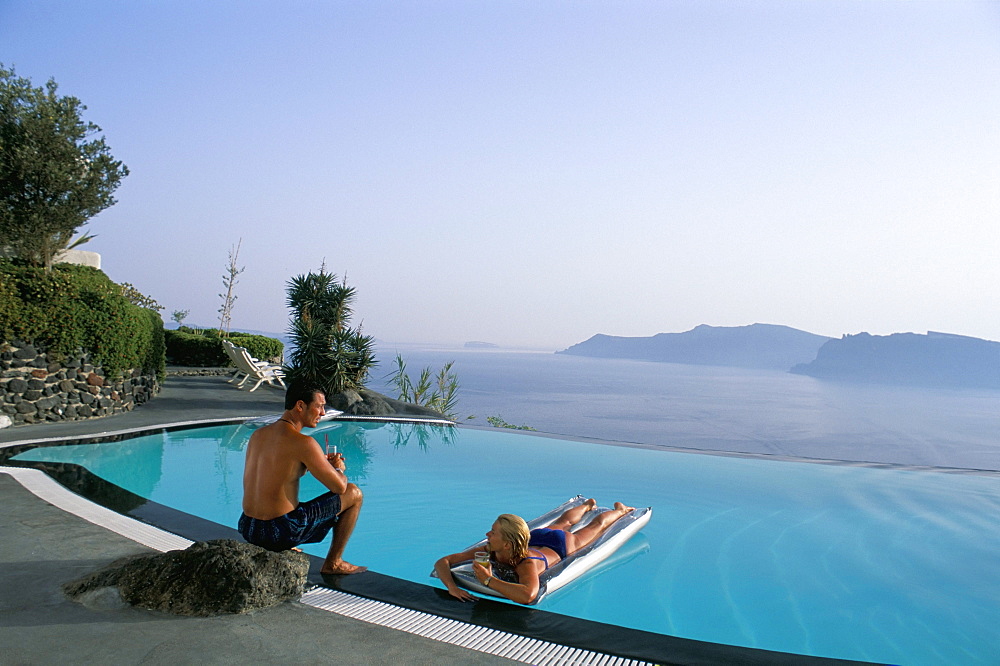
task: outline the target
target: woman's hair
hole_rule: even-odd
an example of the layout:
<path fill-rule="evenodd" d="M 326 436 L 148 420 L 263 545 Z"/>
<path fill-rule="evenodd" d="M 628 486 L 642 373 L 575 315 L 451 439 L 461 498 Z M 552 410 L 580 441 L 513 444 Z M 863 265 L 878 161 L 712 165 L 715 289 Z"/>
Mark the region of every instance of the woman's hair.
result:
<path fill-rule="evenodd" d="M 517 559 L 522 559 L 527 555 L 528 545 L 530 535 L 527 523 L 519 516 L 512 514 L 503 514 L 498 517 L 496 521 L 501 537 L 512 545 L 512 556 Z"/>

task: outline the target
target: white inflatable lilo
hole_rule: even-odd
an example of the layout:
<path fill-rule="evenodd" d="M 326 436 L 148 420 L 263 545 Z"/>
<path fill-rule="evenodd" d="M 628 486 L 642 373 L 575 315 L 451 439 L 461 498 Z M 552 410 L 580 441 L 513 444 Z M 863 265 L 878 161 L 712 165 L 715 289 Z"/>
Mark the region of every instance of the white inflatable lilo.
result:
<path fill-rule="evenodd" d="M 607 530 L 591 543 L 550 567 L 539 576 L 540 590 L 531 605 L 538 603 L 545 595 L 565 586 L 591 570 L 614 553 L 640 530 L 651 518 L 652 508 L 637 508 L 614 522 Z M 494 590 L 479 583 L 473 572 L 471 560 L 454 565 L 451 570 L 457 585 L 482 594 L 506 598 Z M 566 511 L 587 502 L 586 496 L 579 495 L 527 523 L 530 530 L 547 527 Z M 582 520 L 570 529 L 574 532 L 584 527 L 599 514 L 610 509 L 597 507 L 585 514 Z M 486 550 L 486 540 L 484 539 L 461 550 Z M 436 573 L 432 571 L 431 575 L 436 577 Z"/>

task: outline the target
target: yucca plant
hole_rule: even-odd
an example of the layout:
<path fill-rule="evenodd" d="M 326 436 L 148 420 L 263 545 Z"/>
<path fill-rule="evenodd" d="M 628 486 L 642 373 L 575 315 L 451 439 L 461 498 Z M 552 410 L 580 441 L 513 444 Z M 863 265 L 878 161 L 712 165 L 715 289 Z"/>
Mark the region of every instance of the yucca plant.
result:
<path fill-rule="evenodd" d="M 319 272 L 296 276 L 287 283 L 287 303 L 292 315 L 290 335 L 294 350 L 290 353 L 285 371 L 289 380 L 319 386 L 328 396 L 350 389 L 362 388 L 372 367 L 377 364 L 374 352 L 374 338 L 350 327 L 349 322 L 352 312 L 351 304 L 355 296 L 356 290 L 322 268 Z"/>
<path fill-rule="evenodd" d="M 458 376 L 451 371 L 454 361 L 445 364 L 433 380 L 431 378 L 431 369 L 425 366 L 415 384 L 406 372 L 406 363 L 398 352 L 395 359 L 396 368 L 388 380 L 397 390 L 399 400 L 428 407 L 453 420 L 457 418 L 455 411 L 458 402 L 457 395 L 459 387 Z"/>

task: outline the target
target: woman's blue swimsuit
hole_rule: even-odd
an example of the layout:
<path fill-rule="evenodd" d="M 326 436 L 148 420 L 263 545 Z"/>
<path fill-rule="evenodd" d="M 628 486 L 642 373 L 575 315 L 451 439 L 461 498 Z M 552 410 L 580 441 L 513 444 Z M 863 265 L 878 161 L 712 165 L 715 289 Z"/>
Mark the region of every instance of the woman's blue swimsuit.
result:
<path fill-rule="evenodd" d="M 498 562 L 491 555 L 491 561 L 494 577 L 506 582 L 515 583 L 520 582 L 515 566 Z M 546 571 L 549 567 L 548 561 L 540 551 L 528 548 L 530 552 L 536 552 L 539 556 L 534 556 L 526 555 L 521 561 L 528 559 L 534 559 L 544 562 Z"/>
<path fill-rule="evenodd" d="M 553 550 L 561 559 L 565 559 L 567 555 L 566 544 L 566 535 L 563 530 L 544 528 L 538 528 L 530 531 L 529 547 L 547 547 Z"/>
<path fill-rule="evenodd" d="M 566 556 L 565 531 L 545 528 L 538 528 L 530 532 L 529 547 L 534 549 L 545 547 L 552 549 L 563 560 Z M 507 582 L 519 583 L 519 579 L 514 566 L 500 563 L 491 557 L 495 577 Z M 545 565 L 546 571 L 549 567 L 548 561 L 541 552 L 535 550 L 539 556 L 527 556 L 523 559 L 534 559 L 542 561 Z"/>

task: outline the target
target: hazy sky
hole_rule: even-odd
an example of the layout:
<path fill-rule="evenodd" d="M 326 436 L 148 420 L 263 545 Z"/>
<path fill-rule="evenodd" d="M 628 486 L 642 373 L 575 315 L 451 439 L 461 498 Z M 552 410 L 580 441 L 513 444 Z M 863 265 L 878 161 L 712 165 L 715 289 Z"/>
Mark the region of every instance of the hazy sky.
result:
<path fill-rule="evenodd" d="M 597 333 L 642 336 L 712 325 L 783 324 L 825 335 L 935 330 L 1000 340 L 1000 4 L 979 2 L 707 1 L 204 2 L 0 0 L 0 61 L 41 85 L 50 77 L 89 107 L 85 117 L 101 126 L 113 153 L 132 170 L 116 194 L 120 202 L 86 226 L 110 278 L 133 284 L 171 310 L 190 309 L 188 323 L 215 324 L 228 250 L 243 238 L 233 327 L 282 332 L 287 327 L 286 280 L 325 265 L 358 289 L 356 312 L 367 333 L 390 342 L 485 342 L 559 350 Z"/>

